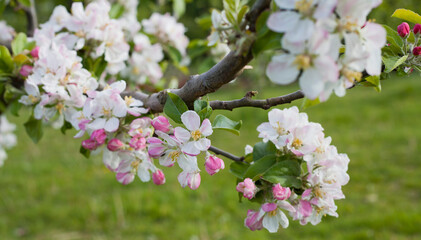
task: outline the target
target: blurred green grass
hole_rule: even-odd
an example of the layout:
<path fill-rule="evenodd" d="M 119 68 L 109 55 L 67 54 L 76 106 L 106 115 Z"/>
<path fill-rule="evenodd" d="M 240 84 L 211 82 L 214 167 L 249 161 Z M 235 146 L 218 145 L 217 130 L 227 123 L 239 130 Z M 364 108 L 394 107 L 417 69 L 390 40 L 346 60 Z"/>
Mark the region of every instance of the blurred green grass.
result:
<path fill-rule="evenodd" d="M 270 234 L 266 231 L 251 232 L 242 225 L 248 208 L 258 208 L 256 204 L 238 203 L 234 177 L 226 170 L 211 177 L 203 171 L 201 187 L 197 190 L 181 189 L 176 179 L 179 169 L 175 168 L 165 169 L 167 182 L 163 187 L 137 181 L 128 186 L 122 186 L 115 179 L 114 175 L 104 168 L 99 157 L 86 159 L 78 153 L 80 141 L 73 139 L 71 131 L 65 136 L 56 130 L 47 129 L 41 142 L 37 146 L 26 136 L 22 124 L 28 115 L 18 118 L 10 116 L 10 120 L 18 124 L 19 145 L 9 152 L 9 157 L 0 173 L 0 239 L 247 239 L 420 239 L 421 205 L 421 151 L 419 144 L 421 137 L 420 119 L 421 83 L 419 77 L 407 78 L 393 78 L 383 82 L 383 91 L 380 95 L 370 88 L 360 87 L 349 91 L 345 98 L 332 97 L 328 102 L 306 110 L 311 121 L 319 122 L 324 126 L 326 134 L 333 137 L 333 142 L 341 152 L 348 153 L 351 160 L 349 171 L 351 182 L 343 188 L 347 198 L 338 202 L 340 219 L 328 217 L 317 226 L 301 226 L 293 221 L 288 229 L 282 229 L 278 234 Z M 253 144 L 258 141 L 256 129 L 258 124 L 267 120 L 267 111 L 247 108 L 225 113 L 231 118 L 245 120 L 240 137 L 223 132 L 215 132 L 212 139 L 214 145 L 239 155 L 243 153 L 245 144 Z M 229 99 L 242 97 L 245 91 L 234 85 L 224 87 L 219 93 L 210 95 L 210 99 Z M 260 91 L 258 98 L 272 97 L 295 90 L 295 86 L 283 87 L 270 85 Z"/>

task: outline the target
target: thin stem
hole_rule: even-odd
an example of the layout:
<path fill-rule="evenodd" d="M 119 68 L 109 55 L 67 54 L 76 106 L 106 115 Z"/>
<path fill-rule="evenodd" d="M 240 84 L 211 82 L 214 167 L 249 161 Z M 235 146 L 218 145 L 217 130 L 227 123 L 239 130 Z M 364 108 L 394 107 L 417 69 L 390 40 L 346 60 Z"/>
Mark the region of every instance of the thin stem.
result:
<path fill-rule="evenodd" d="M 230 153 L 220 149 L 213 146 L 210 146 L 210 148 L 208 150 L 213 152 L 214 153 L 218 155 L 221 155 L 236 162 L 242 162 L 244 161 L 244 157 L 239 157 L 234 155 Z"/>

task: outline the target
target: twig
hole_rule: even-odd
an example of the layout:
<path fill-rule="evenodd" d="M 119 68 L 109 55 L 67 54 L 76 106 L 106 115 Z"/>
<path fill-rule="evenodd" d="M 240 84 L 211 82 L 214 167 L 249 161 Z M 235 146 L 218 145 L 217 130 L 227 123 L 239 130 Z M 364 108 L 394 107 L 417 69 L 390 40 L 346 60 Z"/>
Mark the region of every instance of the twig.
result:
<path fill-rule="evenodd" d="M 35 5 L 35 1 L 33 0 L 29 0 L 30 4 L 30 7 L 27 7 L 23 5 L 19 2 L 18 3 L 16 10 L 23 10 L 26 16 L 27 20 L 27 36 L 32 37 L 36 28 L 37 28 L 38 24 L 37 14 L 36 12 Z"/>
<path fill-rule="evenodd" d="M 210 148 L 208 150 L 213 152 L 214 153 L 218 155 L 221 155 L 236 162 L 242 162 L 244 161 L 244 157 L 239 157 L 227 152 L 213 146 L 210 146 Z"/>
<path fill-rule="evenodd" d="M 286 95 L 267 99 L 263 100 L 253 100 L 252 98 L 255 94 L 255 92 L 249 92 L 241 99 L 229 101 L 211 101 L 210 106 L 214 109 L 230 110 L 231 111 L 236 108 L 245 107 L 253 107 L 257 108 L 268 109 L 274 106 L 290 103 L 295 100 L 300 99 L 305 97 L 302 91 L 297 91 Z"/>

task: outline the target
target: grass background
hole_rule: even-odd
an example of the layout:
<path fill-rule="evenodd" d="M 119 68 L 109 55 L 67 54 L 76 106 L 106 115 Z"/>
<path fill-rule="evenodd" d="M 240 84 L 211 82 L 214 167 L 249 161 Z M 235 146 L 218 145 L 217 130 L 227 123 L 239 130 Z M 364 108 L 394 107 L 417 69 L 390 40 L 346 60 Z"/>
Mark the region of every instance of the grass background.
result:
<path fill-rule="evenodd" d="M 327 217 L 317 226 L 303 226 L 291 221 L 291 226 L 274 235 L 265 231 L 251 232 L 242 225 L 247 209 L 259 206 L 247 203 L 238 203 L 234 177 L 226 170 L 211 177 L 203 171 L 201 187 L 197 190 L 181 189 L 176 179 L 178 168 L 166 169 L 167 184 L 159 186 L 137 180 L 129 186 L 122 186 L 115 179 L 114 175 L 104 168 L 99 157 L 86 159 L 78 153 L 81 141 L 73 139 L 71 131 L 65 136 L 53 129 L 47 129 L 41 142 L 35 146 L 27 136 L 22 125 L 29 116 L 28 112 L 22 111 L 22 118 L 8 117 L 17 124 L 18 146 L 8 152 L 9 158 L 0 170 L 0 239 L 201 239 L 386 239 L 421 239 L 421 204 L 421 151 L 419 147 L 421 139 L 420 119 L 421 81 L 418 75 L 411 78 L 393 78 L 383 82 L 383 91 L 380 95 L 372 89 L 360 87 L 349 91 L 345 98 L 333 98 L 326 103 L 307 109 L 311 121 L 319 122 L 324 126 L 326 134 L 333 137 L 333 142 L 341 152 L 348 153 L 351 160 L 349 171 L 351 182 L 343 188 L 347 198 L 338 202 L 340 219 Z M 239 109 L 225 114 L 234 119 L 244 119 L 241 137 L 216 131 L 212 138 L 214 145 L 239 155 L 243 153 L 244 146 L 258 141 L 256 127 L 262 122 L 267 121 L 267 112 L 257 109 Z M 388 18 L 395 8 L 402 7 L 419 10 L 418 0 L 397 1 L 387 0 L 371 17 L 395 27 L 400 21 Z M 189 2 L 187 14 L 181 20 L 188 26 L 196 26 L 194 21 L 198 12 L 206 12 L 209 6 L 220 6 L 221 0 Z M 296 90 L 296 86 L 284 87 L 268 85 L 268 81 L 259 81 L 259 98 L 278 96 Z M 231 84 L 209 98 L 213 99 L 229 99 L 242 97 L 246 91 L 255 90 L 255 87 L 243 88 Z M 70 6 L 71 0 L 36 0 L 41 23 L 47 19 L 54 5 L 58 3 Z M 19 30 L 25 30 L 25 18 L 8 9 L 0 19 L 5 19 Z M 208 33 L 196 27 L 189 27 L 188 36 L 203 37 Z M 152 0 L 144 0 L 140 16 L 149 16 Z M 301 105 L 299 100 L 293 104 Z M 227 168 L 230 160 L 226 160 Z"/>
<path fill-rule="evenodd" d="M 326 134 L 333 137 L 333 142 L 341 152 L 348 153 L 351 160 L 349 171 L 351 182 L 343 188 L 347 198 L 338 202 L 340 219 L 327 217 L 317 226 L 301 226 L 293 221 L 290 227 L 275 234 L 270 234 L 266 231 L 251 232 L 242 225 L 247 209 L 259 206 L 247 203 L 238 203 L 234 177 L 226 170 L 211 177 L 203 171 L 201 187 L 195 191 L 180 188 L 176 179 L 179 169 L 175 168 L 166 169 L 167 182 L 163 187 L 137 181 L 128 186 L 122 186 L 115 179 L 114 175 L 104 168 L 99 158 L 86 159 L 78 153 L 80 142 L 72 138 L 70 131 L 66 136 L 52 129 L 47 129 L 44 137 L 38 145 L 33 144 L 24 131 L 22 124 L 26 116 L 19 118 L 9 117 L 18 124 L 18 146 L 9 151 L 9 157 L 0 173 L 0 239 L 226 239 L 417 239 L 421 238 L 419 223 L 421 222 L 421 163 L 419 143 L 421 139 L 420 119 L 421 82 L 418 76 L 410 78 L 393 78 L 383 82 L 383 91 L 380 95 L 370 88 L 359 87 L 349 91 L 345 98 L 332 97 L 330 101 L 306 110 L 312 121 L 319 122 L 324 126 Z M 256 126 L 267 119 L 267 111 L 256 109 L 238 109 L 226 114 L 234 119 L 244 119 L 241 137 L 216 131 L 212 138 L 214 145 L 241 155 L 246 144 L 258 142 Z M 244 91 L 234 85 L 225 87 L 220 93 L 211 95 L 210 99 L 226 99 L 243 96 Z M 257 95 L 262 98 L 292 92 L 296 86 L 284 87 L 266 87 Z"/>

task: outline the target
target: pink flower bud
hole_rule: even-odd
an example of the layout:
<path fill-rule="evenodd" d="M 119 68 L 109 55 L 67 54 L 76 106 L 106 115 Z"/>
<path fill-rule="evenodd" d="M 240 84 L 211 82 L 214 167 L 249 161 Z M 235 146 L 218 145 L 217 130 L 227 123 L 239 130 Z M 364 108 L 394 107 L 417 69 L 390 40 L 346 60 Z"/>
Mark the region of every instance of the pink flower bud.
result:
<path fill-rule="evenodd" d="M 200 173 L 190 173 L 188 176 L 188 178 L 187 183 L 189 187 L 193 190 L 195 190 L 199 187 L 201 182 L 201 178 Z"/>
<path fill-rule="evenodd" d="M 290 188 L 286 187 L 287 188 L 282 187 L 278 182 L 272 189 L 273 195 L 275 199 L 280 200 L 285 200 L 289 198 L 291 194 L 291 192 Z"/>
<path fill-rule="evenodd" d="M 158 138 L 152 137 L 150 138 L 149 138 L 147 142 L 149 143 L 148 148 L 148 153 L 150 157 L 155 158 L 159 158 L 164 152 L 166 148 L 165 148 L 163 144 L 164 142 Z"/>
<path fill-rule="evenodd" d="M 104 144 L 107 136 L 105 130 L 103 129 L 100 129 L 93 131 L 93 133 L 92 133 L 90 138 L 93 140 L 94 140 L 99 144 L 97 145 L 101 145 Z"/>
<path fill-rule="evenodd" d="M 407 37 L 409 35 L 410 31 L 410 27 L 408 23 L 404 22 L 398 26 L 397 29 L 399 35 L 403 38 Z"/>
<path fill-rule="evenodd" d="M 170 131 L 171 126 L 168 119 L 163 116 L 158 116 L 152 120 L 151 125 L 157 130 L 167 133 Z"/>
<path fill-rule="evenodd" d="M 29 65 L 23 65 L 20 70 L 19 72 L 22 76 L 26 77 L 28 76 L 32 73 L 33 67 Z"/>
<path fill-rule="evenodd" d="M 421 55 L 421 47 L 415 47 L 413 50 L 413 55 L 417 56 Z"/>
<path fill-rule="evenodd" d="M 257 191 L 257 188 L 254 183 L 250 178 L 246 178 L 243 182 L 238 183 L 236 189 L 238 192 L 242 192 L 244 197 L 249 199 L 249 200 L 253 198 L 255 195 Z"/>
<path fill-rule="evenodd" d="M 152 179 L 154 183 L 154 184 L 159 185 L 160 185 L 164 184 L 166 179 L 165 180 L 165 176 L 164 173 L 160 170 L 158 170 L 152 174 Z"/>
<path fill-rule="evenodd" d="M 139 135 L 136 135 L 131 139 L 129 143 L 130 147 L 134 148 L 135 150 L 144 149 L 146 146 L 146 140 L 141 134 L 137 134 Z"/>
<path fill-rule="evenodd" d="M 264 217 L 260 216 L 259 211 L 248 210 L 247 215 L 247 216 L 244 223 L 246 227 L 253 231 L 257 230 L 261 230 L 263 227 L 262 220 L 263 222 L 263 218 Z"/>
<path fill-rule="evenodd" d="M 216 156 L 210 155 L 208 156 L 207 157 L 205 163 L 205 168 L 208 173 L 208 174 L 213 175 L 218 172 L 221 170 L 219 169 L 223 169 L 225 168 L 224 161 Z"/>
<path fill-rule="evenodd" d="M 262 205 L 262 210 L 265 212 L 270 212 L 275 211 L 278 207 L 276 203 L 266 203 Z"/>
<path fill-rule="evenodd" d="M 124 143 L 120 140 L 116 138 L 113 139 L 112 139 L 108 142 L 107 146 L 108 150 L 109 150 L 113 152 L 118 151 L 124 149 Z"/>
<path fill-rule="evenodd" d="M 36 46 L 30 53 L 33 58 L 39 58 L 39 53 L 40 47 L 38 46 Z"/>
<path fill-rule="evenodd" d="M 121 184 L 126 185 L 134 181 L 135 175 L 133 173 L 129 172 L 126 172 L 122 173 L 120 172 L 116 174 L 116 178 L 118 182 L 123 183 Z"/>
<path fill-rule="evenodd" d="M 87 140 L 82 141 L 82 147 L 88 150 L 92 150 L 91 151 L 96 149 L 98 147 L 97 142 L 91 139 L 87 139 Z"/>
<path fill-rule="evenodd" d="M 413 29 L 414 34 L 420 34 L 421 32 L 421 24 L 416 24 Z"/>

